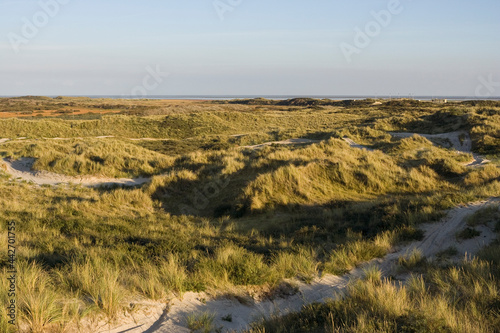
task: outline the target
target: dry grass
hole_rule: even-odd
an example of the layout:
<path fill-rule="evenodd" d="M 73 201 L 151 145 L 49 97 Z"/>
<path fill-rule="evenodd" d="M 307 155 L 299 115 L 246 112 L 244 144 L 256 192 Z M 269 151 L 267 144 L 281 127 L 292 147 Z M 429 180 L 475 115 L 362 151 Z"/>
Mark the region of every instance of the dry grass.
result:
<path fill-rule="evenodd" d="M 79 99 L 0 99 L 6 111 L 63 110 L 67 107 L 118 111 L 125 113 L 87 118 L 76 116 L 22 120 L 14 119 L 0 120 L 0 133 L 5 137 L 27 136 L 31 139 L 0 145 L 4 156 L 37 158 L 35 168 L 72 175 L 94 174 L 115 177 L 155 175 L 150 183 L 140 188 L 91 189 L 71 186 L 37 187 L 0 176 L 0 238 L 6 239 L 6 221 L 16 221 L 18 228 L 18 254 L 22 274 L 20 320 L 33 331 L 67 331 L 85 317 L 113 319 L 136 298 L 162 300 L 189 290 L 235 290 L 242 286 L 256 285 L 274 289 L 284 278 L 298 278 L 308 282 L 321 271 L 342 274 L 373 258 L 384 256 L 395 244 L 421 237 L 416 228 L 420 223 L 437 220 L 445 209 L 500 193 L 500 174 L 496 163 L 476 169 L 463 168 L 462 163 L 471 157 L 444 149 L 419 136 L 401 140 L 391 138 L 385 130 L 433 132 L 471 128 L 476 151 L 494 151 L 497 126 L 496 106 L 487 112 L 476 106 L 460 105 L 455 107 L 389 102 L 377 107 L 361 103 L 340 103 L 306 104 L 312 101 L 292 101 L 290 105 L 266 104 L 167 103 L 159 101 L 122 101 Z M 391 332 L 395 331 L 492 332 L 498 329 L 498 244 L 494 244 L 480 255 L 493 264 L 476 261 L 430 271 L 430 265 L 421 265 L 417 253 L 401 260 L 408 271 L 421 270 L 425 276 L 412 278 L 406 287 L 381 278 L 380 270 L 367 269 L 365 279 L 350 287 L 347 299 L 308 307 L 301 312 L 254 327 L 256 332 L 281 332 L 313 330 L 335 332 Z M 241 146 L 292 138 L 301 137 L 324 141 L 306 146 L 272 146 L 256 151 Z M 376 150 L 352 149 L 341 139 L 345 135 Z M 0 309 L 0 330 L 6 330 L 5 309 Z M 167 141 L 132 141 L 127 138 L 163 138 Z M 5 281 L 0 284 L 0 302 L 5 303 Z M 117 138 L 95 139 L 98 135 L 113 135 Z M 70 140 L 50 140 L 41 138 L 66 137 Z"/>
<path fill-rule="evenodd" d="M 19 289 L 18 293 L 19 311 L 20 319 L 24 321 L 29 327 L 32 332 L 37 333 L 44 332 L 47 327 L 62 320 L 62 305 L 57 303 L 62 301 L 56 290 L 55 286 L 51 283 L 52 279 L 45 271 L 35 264 L 27 264 L 22 262 L 17 266 L 19 274 Z"/>
<path fill-rule="evenodd" d="M 0 156 L 15 159 L 23 157 L 30 157 L 36 159 L 32 169 L 50 171 L 55 173 L 73 176 L 82 175 L 92 175 L 114 177 L 130 177 L 147 176 L 159 173 L 173 165 L 173 158 L 144 149 L 132 144 L 128 144 L 118 140 L 110 139 L 72 139 L 68 140 L 43 140 L 15 142 L 8 142 L 0 147 Z"/>
<path fill-rule="evenodd" d="M 323 304 L 306 305 L 301 312 L 273 318 L 267 321 L 256 324 L 250 332 L 301 332 L 305 331 L 324 332 L 464 332 L 495 332 L 499 329 L 498 310 L 498 280 L 492 277 L 489 266 L 481 261 L 466 262 L 459 268 L 444 268 L 431 271 L 428 279 L 413 275 L 405 286 L 388 280 L 380 280 L 379 274 L 373 269 L 364 281 L 360 280 L 349 287 L 348 297 Z"/>

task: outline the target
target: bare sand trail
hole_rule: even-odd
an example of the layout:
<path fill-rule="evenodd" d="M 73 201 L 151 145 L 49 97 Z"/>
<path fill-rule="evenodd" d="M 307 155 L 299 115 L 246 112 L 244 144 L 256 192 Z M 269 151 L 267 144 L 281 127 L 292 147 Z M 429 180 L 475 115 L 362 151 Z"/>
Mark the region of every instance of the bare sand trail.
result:
<path fill-rule="evenodd" d="M 34 183 L 38 185 L 77 184 L 92 187 L 117 185 L 126 186 L 137 186 L 148 182 L 152 179 L 146 177 L 130 179 L 132 178 L 107 178 L 95 176 L 87 176 L 75 177 L 57 174 L 45 171 L 34 171 L 30 168 L 34 161 L 33 159 L 25 158 L 17 161 L 12 161 L 7 159 L 3 159 L 3 166 L 0 160 L 0 169 L 2 169 L 14 177 Z M 447 148 L 452 148 L 461 153 L 471 153 L 472 146 L 472 142 L 468 133 L 464 131 L 453 132 L 440 134 L 401 133 L 389 132 L 393 137 L 404 138 L 410 137 L 417 134 L 435 142 Z M 321 141 L 301 138 L 286 139 L 288 140 L 268 142 L 260 144 L 241 147 L 256 150 L 272 145 L 300 145 L 317 143 Z M 482 165 L 491 162 L 478 154 L 472 153 L 473 160 L 465 165 L 473 167 Z M 343 140 L 347 142 L 353 148 L 373 150 L 365 146 L 360 145 L 345 136 Z M 160 141 L 169 139 L 139 138 L 131 138 L 129 140 Z M 15 139 L 0 139 L 0 144 L 16 140 L 23 140 L 27 138 L 19 138 Z M 56 140 L 84 139 L 83 138 L 50 138 Z M 97 139 L 114 138 L 114 136 L 98 136 Z"/>
<path fill-rule="evenodd" d="M 466 253 L 472 256 L 482 247 L 492 242 L 497 237 L 490 226 L 478 226 L 477 229 L 482 233 L 479 237 L 459 242 L 454 235 L 465 227 L 467 216 L 486 206 L 500 201 L 496 198 L 455 208 L 449 211 L 445 219 L 436 224 L 428 224 L 421 226 L 425 233 L 425 239 L 396 249 L 391 253 L 380 259 L 375 259 L 355 269 L 343 276 L 325 275 L 315 278 L 310 285 L 299 281 L 293 281 L 298 287 L 298 293 L 287 297 L 270 300 L 242 303 L 233 297 L 211 299 L 208 294 L 189 292 L 184 294 L 182 298 L 174 298 L 168 304 L 156 303 L 148 304 L 146 313 L 124 316 L 119 322 L 123 325 L 113 328 L 107 326 L 98 332 L 126 333 L 150 332 L 165 333 L 189 332 L 186 323 L 186 316 L 191 313 L 207 311 L 214 314 L 216 327 L 221 327 L 223 332 L 237 331 L 247 328 L 252 321 L 278 313 L 283 314 L 300 310 L 303 305 L 315 302 L 323 302 L 329 299 L 343 296 L 349 282 L 364 276 L 363 268 L 370 264 L 380 267 L 386 276 L 390 274 L 399 257 L 416 248 L 421 250 L 425 256 L 431 258 L 440 252 L 452 247 L 457 249 L 457 258 L 463 257 Z M 16 161 L 4 160 L 2 168 L 13 177 L 31 181 L 37 184 L 49 184 L 72 183 L 87 186 L 117 185 L 133 186 L 147 183 L 151 178 L 119 179 L 87 176 L 77 177 L 66 176 L 48 172 L 32 170 L 34 158 L 23 158 Z M 421 135 L 430 139 L 442 139 L 444 143 L 460 152 L 471 152 L 471 139 L 464 131 L 434 135 Z M 320 141 L 305 139 L 291 139 L 283 141 L 269 142 L 244 148 L 258 149 L 274 144 L 312 144 Z M 475 155 L 471 166 L 482 164 L 486 161 Z M 415 133 L 390 133 L 396 137 L 410 137 Z M 352 147 L 367 149 L 351 140 L 345 139 Z M 230 315 L 232 322 L 221 320 Z M 0 144 L 10 140 L 0 139 Z M 96 332 L 95 326 L 88 331 Z"/>
<path fill-rule="evenodd" d="M 223 332 L 240 331 L 246 329 L 254 321 L 275 314 L 281 315 L 300 310 L 304 305 L 334 299 L 345 295 L 349 283 L 364 276 L 364 269 L 369 266 L 375 266 L 380 268 L 385 276 L 396 273 L 395 267 L 399 258 L 414 249 L 420 249 L 427 258 L 432 258 L 441 252 L 453 247 L 457 250 L 457 255 L 452 259 L 459 260 L 466 255 L 473 256 L 481 248 L 491 243 L 497 237 L 491 226 L 478 226 L 481 236 L 465 241 L 458 241 L 455 234 L 466 227 L 467 217 L 482 208 L 500 202 L 499 197 L 458 207 L 448 211 L 446 216 L 439 223 L 425 224 L 421 226 L 425 233 L 424 239 L 395 249 L 383 258 L 371 260 L 343 276 L 336 276 L 328 274 L 315 278 L 310 285 L 299 281 L 293 281 L 298 287 L 298 292 L 291 296 L 258 302 L 241 302 L 233 297 L 224 297 L 212 299 L 207 294 L 190 292 L 184 294 L 182 298 L 173 299 L 165 306 L 162 312 L 157 307 L 157 313 L 152 317 L 141 317 L 135 322 L 104 330 L 99 332 L 124 333 L 137 333 L 141 332 L 156 333 L 179 333 L 190 332 L 186 323 L 186 317 L 193 313 L 209 312 L 215 316 L 214 325 Z M 225 321 L 221 318 L 231 316 L 232 322 Z"/>
<path fill-rule="evenodd" d="M 79 177 L 63 175 L 46 171 L 36 171 L 32 170 L 32 166 L 35 161 L 33 158 L 22 158 L 15 160 L 3 159 L 3 166 L 0 162 L 0 168 L 9 174 L 14 178 L 32 182 L 38 185 L 78 184 L 88 187 L 111 186 L 115 185 L 128 186 L 136 186 L 141 185 L 151 180 L 147 177 L 137 178 L 114 178 L 95 176 L 77 176 Z"/>
<path fill-rule="evenodd" d="M 16 160 L 4 159 L 0 161 L 0 169 L 8 173 L 14 178 L 27 181 L 39 185 L 79 184 L 88 187 L 98 187 L 102 186 L 107 187 L 116 185 L 123 186 L 138 186 L 146 183 L 150 181 L 151 177 L 127 178 L 116 178 L 97 176 L 71 176 L 63 175 L 47 171 L 41 171 L 33 170 L 32 166 L 35 161 L 33 158 L 23 158 Z M 0 144 L 12 141 L 23 140 L 27 138 L 23 137 L 14 139 L 4 138 L 0 139 Z M 59 140 L 86 139 L 82 137 L 65 138 L 55 137 L 53 138 L 45 138 L 43 139 Z M 143 140 L 147 141 L 156 140 L 166 140 L 164 139 L 141 138 L 129 140 Z M 114 136 L 97 136 L 96 139 L 114 138 Z"/>
<path fill-rule="evenodd" d="M 461 206 L 450 211 L 446 217 L 438 223 L 424 225 L 425 237 L 422 241 L 410 246 L 410 250 L 416 248 L 420 250 L 425 257 L 432 257 L 437 253 L 452 247 L 456 248 L 458 253 L 456 258 L 463 258 L 464 254 L 476 254 L 480 249 L 489 244 L 496 239 L 496 235 L 494 231 L 494 225 L 479 225 L 474 228 L 480 232 L 479 237 L 463 240 L 457 240 L 456 234 L 467 227 L 467 218 L 478 210 L 487 206 L 500 203 L 500 198 L 493 198 L 488 200 Z"/>
<path fill-rule="evenodd" d="M 112 178 L 96 176 L 81 176 L 77 177 L 58 174 L 46 171 L 36 171 L 31 168 L 36 159 L 31 158 L 22 158 L 17 160 L 4 159 L 0 161 L 0 170 L 3 170 L 15 178 L 27 181 L 39 185 L 77 184 L 89 187 L 110 186 L 116 185 L 125 186 L 136 186 L 141 185 L 150 181 L 152 177 L 128 178 Z M 301 139 L 289 139 L 283 141 L 269 142 L 252 146 L 246 146 L 243 148 L 257 149 L 261 149 L 266 146 L 274 144 L 290 145 L 297 144 L 309 144 L 321 142 L 317 140 Z M 165 141 L 169 139 L 141 138 L 128 138 L 129 140 L 140 141 Z M 21 138 L 11 139 L 5 138 L 0 140 L 0 144 L 12 141 L 23 140 L 27 138 Z M 67 138 L 56 137 L 46 139 L 59 140 L 85 139 L 81 137 Z M 99 136 L 94 138 L 99 139 L 114 138 L 114 136 Z"/>
<path fill-rule="evenodd" d="M 478 166 L 491 162 L 484 157 L 478 154 L 472 153 L 472 141 L 469 134 L 465 131 L 457 131 L 455 132 L 451 132 L 439 134 L 423 134 L 417 133 L 395 132 L 389 132 L 393 137 L 402 138 L 406 138 L 411 137 L 415 135 L 419 135 L 447 148 L 454 149 L 461 153 L 469 153 L 473 155 L 473 160 L 465 165 L 471 167 Z"/>
<path fill-rule="evenodd" d="M 261 149 L 267 146 L 274 145 L 286 145 L 307 144 L 311 144 L 320 142 L 320 140 L 315 140 L 300 138 L 291 138 L 293 139 L 289 139 L 280 141 L 266 142 L 261 144 L 246 146 L 242 146 L 242 148 L 254 149 L 256 150 Z"/>

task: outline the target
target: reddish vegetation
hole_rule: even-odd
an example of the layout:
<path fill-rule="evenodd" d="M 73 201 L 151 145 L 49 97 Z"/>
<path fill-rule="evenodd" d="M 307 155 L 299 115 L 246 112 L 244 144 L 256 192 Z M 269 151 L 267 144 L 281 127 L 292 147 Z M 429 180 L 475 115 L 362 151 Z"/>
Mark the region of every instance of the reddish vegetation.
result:
<path fill-rule="evenodd" d="M 122 110 L 110 110 L 88 109 L 71 109 L 70 112 L 61 112 L 61 110 L 43 110 L 32 112 L 25 112 L 27 111 L 19 112 L 0 112 L 0 118 L 10 118 L 33 117 L 40 116 L 47 117 L 65 115 L 75 115 L 91 113 L 98 113 L 102 114 L 113 113 L 118 113 Z"/>

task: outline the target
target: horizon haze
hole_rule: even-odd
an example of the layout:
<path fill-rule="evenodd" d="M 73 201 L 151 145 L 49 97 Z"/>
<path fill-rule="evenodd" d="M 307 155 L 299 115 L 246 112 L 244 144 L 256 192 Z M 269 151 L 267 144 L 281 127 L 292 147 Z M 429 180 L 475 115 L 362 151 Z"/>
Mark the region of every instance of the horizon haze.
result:
<path fill-rule="evenodd" d="M 141 97 L 156 95 L 273 95 L 402 96 L 473 96 L 482 98 L 500 95 L 500 39 L 499 2 L 491 0 L 474 2 L 445 0 L 440 2 L 403 0 L 367 1 L 334 1 L 318 0 L 313 5 L 304 1 L 296 1 L 195 0 L 188 3 L 176 1 L 120 1 L 30 0 L 26 1 L 0 1 L 0 53 L 3 60 L 0 65 L 0 95 L 129 95 Z"/>

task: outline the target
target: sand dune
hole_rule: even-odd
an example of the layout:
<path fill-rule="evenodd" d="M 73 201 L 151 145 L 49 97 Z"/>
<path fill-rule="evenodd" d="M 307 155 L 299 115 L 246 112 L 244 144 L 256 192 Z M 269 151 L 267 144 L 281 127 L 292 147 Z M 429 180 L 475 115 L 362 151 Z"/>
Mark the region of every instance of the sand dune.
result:
<path fill-rule="evenodd" d="M 323 302 L 345 295 L 349 283 L 364 276 L 363 269 L 369 266 L 376 266 L 380 268 L 385 276 L 397 275 L 395 266 L 399 258 L 414 249 L 420 249 L 425 257 L 432 259 L 437 254 L 451 247 L 457 248 L 457 255 L 451 259 L 459 260 L 466 256 L 474 256 L 477 251 L 492 242 L 496 237 L 494 230 L 489 226 L 481 226 L 477 228 L 482 233 L 479 237 L 462 241 L 456 239 L 455 234 L 466 226 L 467 217 L 482 208 L 500 202 L 500 198 L 493 198 L 488 200 L 461 206 L 448 211 L 447 216 L 437 223 L 425 224 L 421 226 L 425 233 L 424 239 L 398 248 L 383 258 L 372 260 L 342 276 L 338 276 L 327 274 L 313 280 L 311 284 L 295 281 L 300 291 L 292 296 L 247 304 L 243 304 L 235 298 L 220 298 L 212 299 L 205 293 L 187 292 L 182 297 L 171 300 L 165 307 L 162 315 L 158 313 L 152 317 L 142 317 L 136 322 L 110 330 L 101 330 L 105 332 L 118 333 L 122 332 L 133 333 L 145 332 L 156 333 L 178 333 L 191 332 L 186 326 L 186 317 L 192 313 L 208 311 L 216 316 L 214 322 L 216 327 L 222 327 L 222 332 L 240 331 L 247 328 L 254 321 L 275 314 L 283 315 L 291 312 L 298 311 L 305 305 L 317 302 Z M 231 323 L 221 318 L 230 315 L 232 319 Z"/>
<path fill-rule="evenodd" d="M 15 178 L 19 178 L 40 185 L 55 185 L 64 183 L 68 184 L 72 183 L 92 187 L 117 185 L 128 186 L 134 186 L 141 185 L 148 182 L 151 178 L 146 177 L 138 178 L 120 178 L 120 179 L 95 176 L 87 176 L 75 177 L 57 174 L 45 171 L 34 171 L 30 168 L 33 164 L 34 160 L 29 158 L 25 158 L 17 161 L 12 161 L 4 158 L 2 169 Z M 406 138 L 417 134 L 430 140 L 438 141 L 447 148 L 452 148 L 462 153 L 471 153 L 472 146 L 472 142 L 468 133 L 463 131 L 438 134 L 401 133 L 391 132 L 391 135 L 398 138 Z M 257 150 L 272 145 L 292 145 L 311 144 L 320 142 L 319 140 L 315 140 L 300 138 L 294 138 L 281 141 L 268 142 L 260 144 L 241 147 L 244 148 Z M 472 153 L 474 159 L 470 162 L 466 163 L 466 166 L 475 167 L 489 162 L 490 161 L 480 155 Z M 347 142 L 351 147 L 355 148 L 371 150 L 365 146 L 358 144 L 349 138 L 345 137 L 342 139 Z M 132 140 L 164 140 L 166 139 L 139 138 Z M 0 144 L 10 141 L 12 139 L 0 139 Z M 98 139 L 113 138 L 113 136 L 99 136 Z M 51 138 L 57 140 L 74 139 L 72 138 Z M 21 140 L 26 138 L 18 138 L 15 140 Z"/>

